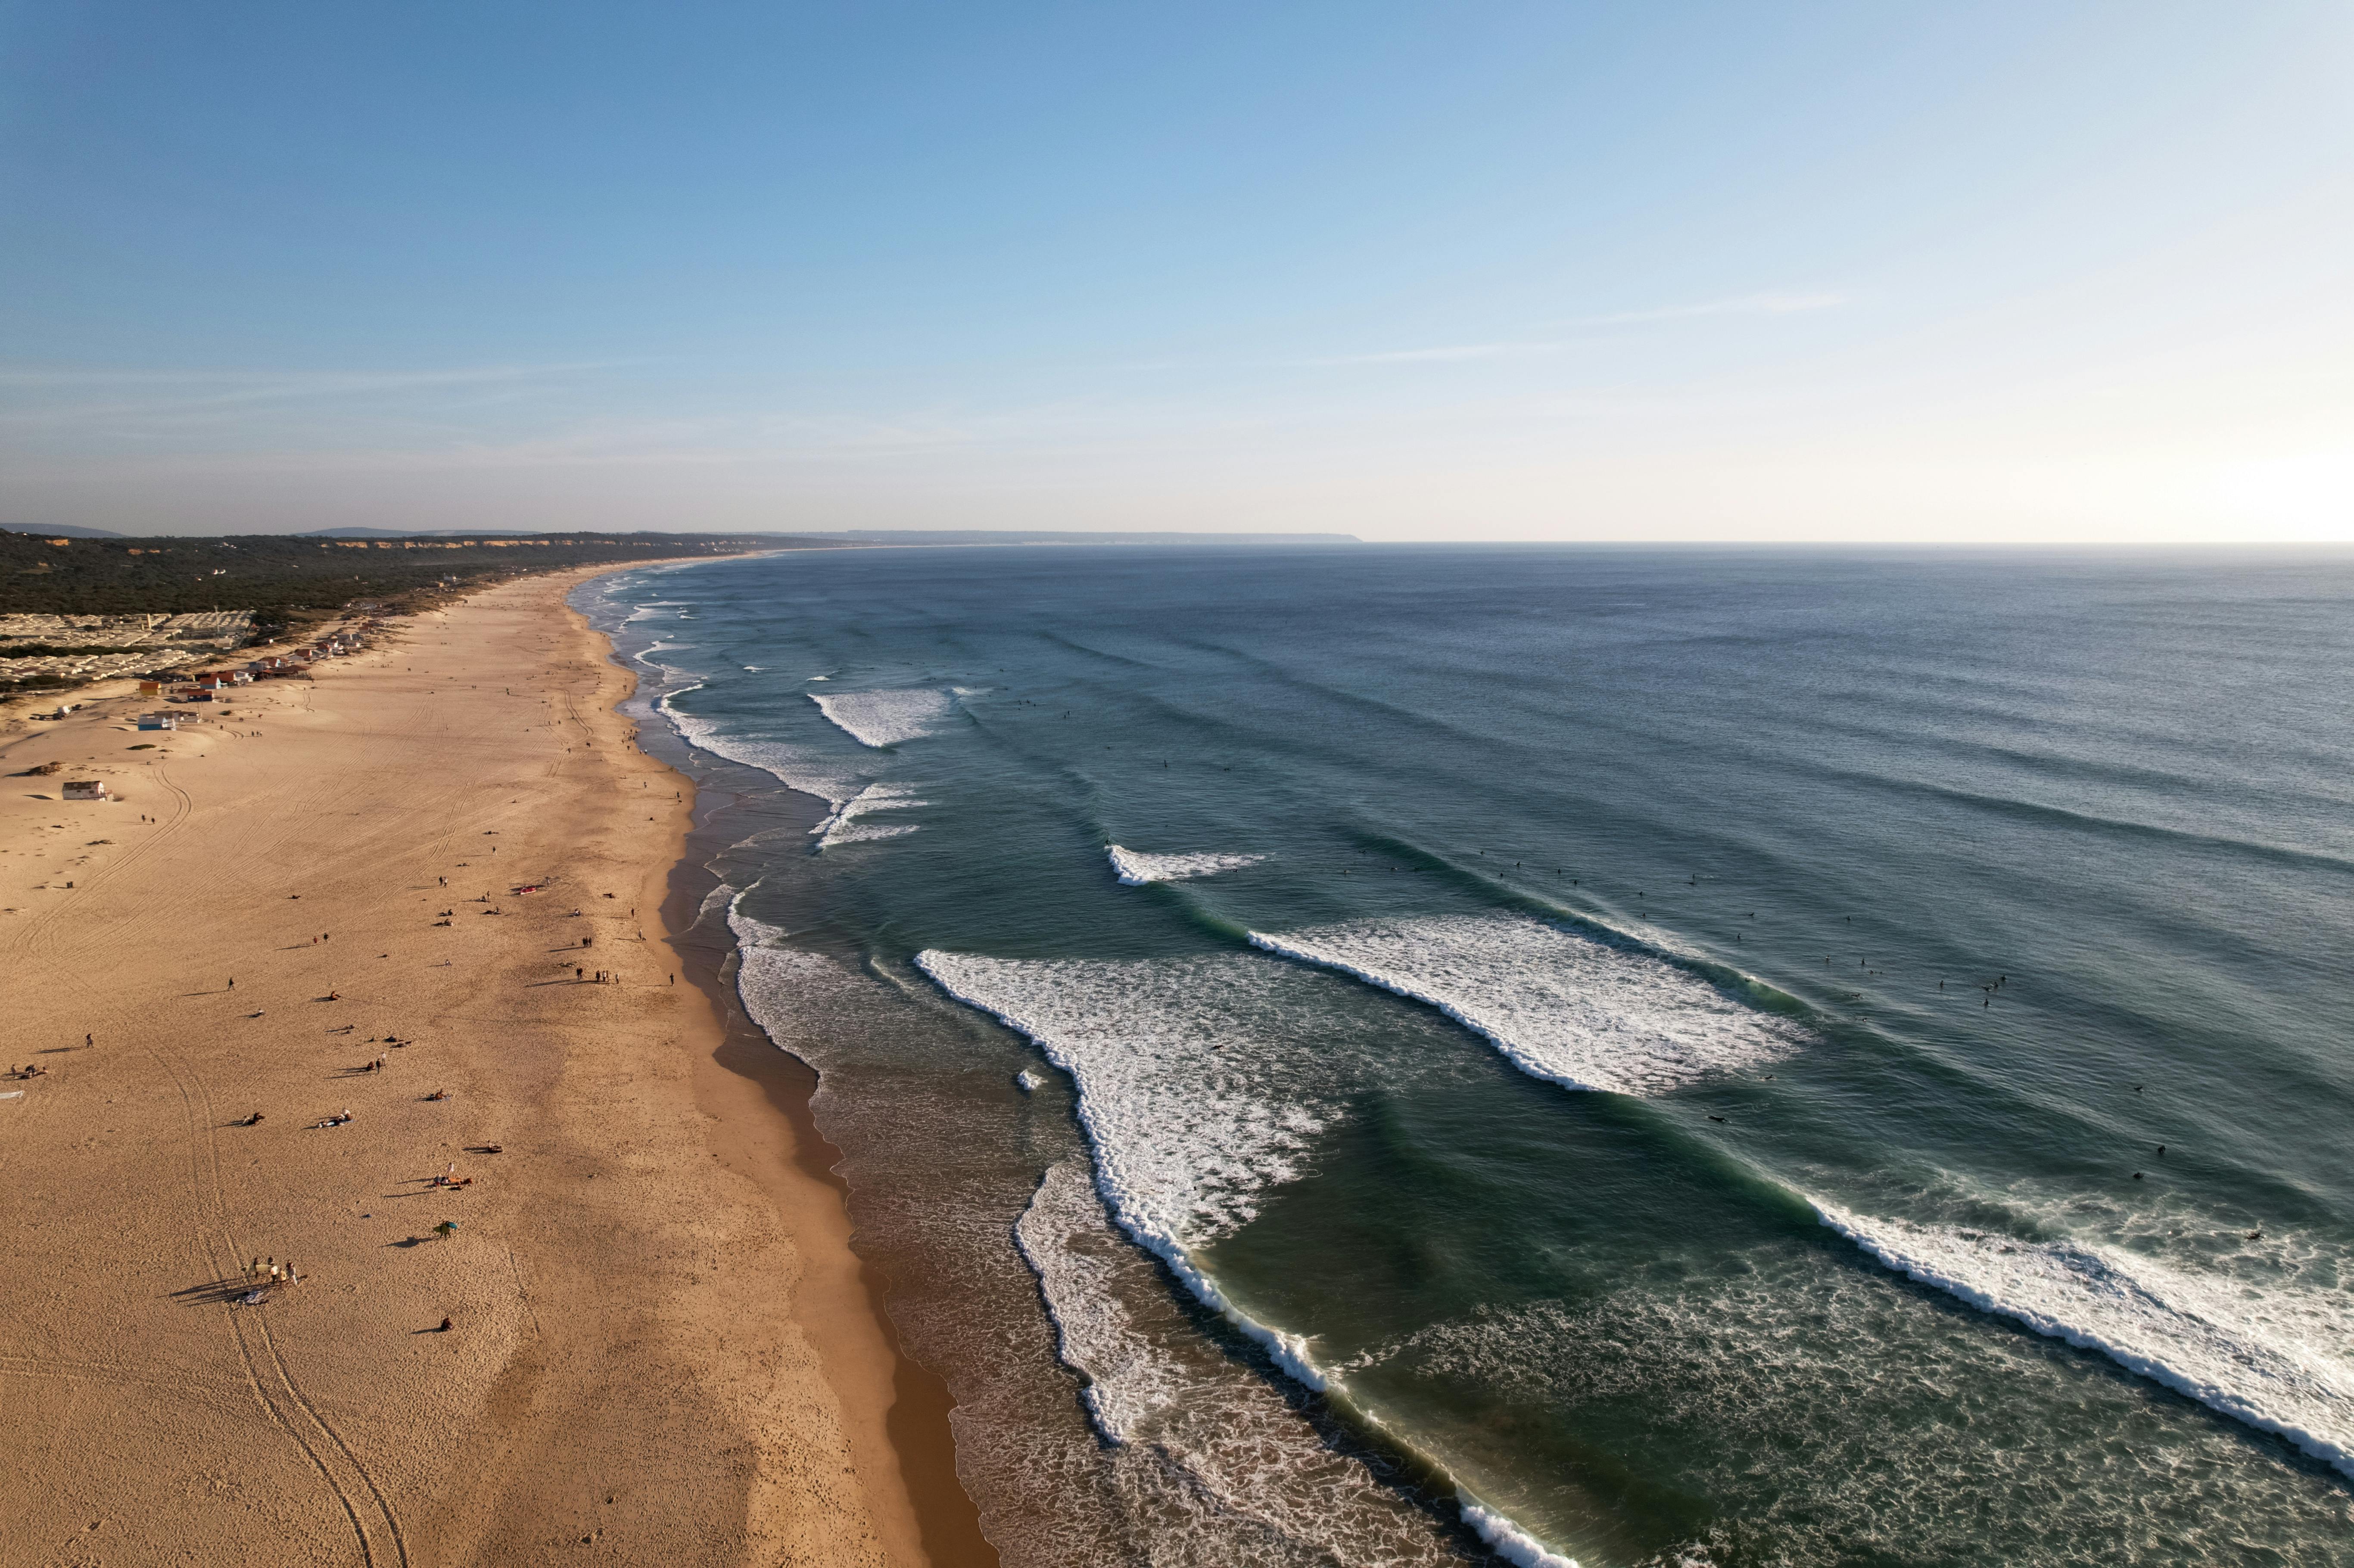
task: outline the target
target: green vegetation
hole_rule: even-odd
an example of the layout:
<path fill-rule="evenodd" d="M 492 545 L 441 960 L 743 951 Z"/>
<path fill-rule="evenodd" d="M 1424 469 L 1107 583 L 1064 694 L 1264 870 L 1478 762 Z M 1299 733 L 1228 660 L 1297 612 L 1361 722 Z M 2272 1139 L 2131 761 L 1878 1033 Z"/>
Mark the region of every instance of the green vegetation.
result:
<path fill-rule="evenodd" d="M 777 535 L 643 534 L 345 540 L 270 535 L 60 540 L 32 534 L 0 532 L 0 613 L 100 614 L 170 614 L 249 608 L 256 612 L 257 630 L 268 633 L 332 617 L 355 601 L 367 601 L 393 613 L 410 611 L 456 592 L 527 573 L 592 565 L 779 549 L 844 547 L 845 542 Z"/>
<path fill-rule="evenodd" d="M 0 658 L 54 656 L 60 657 L 93 656 L 147 652 L 154 651 L 153 645 L 143 644 L 127 646 L 53 644 L 37 641 L 18 641 L 0 637 Z"/>

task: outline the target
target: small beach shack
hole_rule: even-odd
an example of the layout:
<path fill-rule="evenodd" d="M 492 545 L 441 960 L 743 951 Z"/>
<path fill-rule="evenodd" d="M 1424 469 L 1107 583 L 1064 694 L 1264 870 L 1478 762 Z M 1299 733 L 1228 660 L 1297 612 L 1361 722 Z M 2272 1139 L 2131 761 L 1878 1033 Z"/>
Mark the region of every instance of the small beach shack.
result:
<path fill-rule="evenodd" d="M 179 721 L 176 715 L 164 712 L 152 712 L 140 715 L 137 721 L 137 728 L 142 731 L 152 730 L 173 730 L 176 728 Z"/>
<path fill-rule="evenodd" d="M 105 782 L 97 780 L 70 780 L 63 784 L 63 798 L 67 800 L 105 800 L 111 799 Z"/>

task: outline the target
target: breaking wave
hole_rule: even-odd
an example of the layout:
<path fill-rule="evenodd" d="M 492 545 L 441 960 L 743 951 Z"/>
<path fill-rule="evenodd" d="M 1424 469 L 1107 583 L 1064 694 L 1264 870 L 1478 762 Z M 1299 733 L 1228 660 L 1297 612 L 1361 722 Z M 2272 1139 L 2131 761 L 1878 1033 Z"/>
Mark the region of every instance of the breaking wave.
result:
<path fill-rule="evenodd" d="M 1078 1116 L 1095 1154 L 1096 1185 L 1120 1228 L 1166 1264 L 1197 1298 L 1258 1342 L 1288 1375 L 1320 1392 L 1329 1384 L 1301 1340 L 1249 1317 L 1197 1264 L 1193 1252 L 1256 1218 L 1262 1193 L 1304 1174 L 1310 1141 L 1338 1112 L 1334 1077 L 1317 1064 L 1310 1043 L 1320 1041 L 1320 1009 L 1274 965 L 1238 955 L 1128 962 L 1003 959 L 928 949 L 915 962 L 943 991 L 1029 1037 L 1076 1085 Z"/>
<path fill-rule="evenodd" d="M 2354 1372 L 2342 1350 L 2354 1337 L 2354 1316 L 2307 1297 L 2258 1292 L 2221 1279 L 2202 1278 L 2108 1247 L 2083 1242 L 2027 1242 L 1990 1232 L 1859 1216 L 1827 1202 L 1813 1202 L 1819 1219 L 1887 1266 L 2050 1337 L 2105 1354 L 2121 1365 L 2256 1429 L 2270 1433 L 2354 1478 Z"/>
<path fill-rule="evenodd" d="M 846 774 L 840 764 L 790 743 L 752 739 L 728 734 L 718 721 L 679 710 L 673 700 L 700 687 L 700 683 L 665 694 L 654 705 L 686 744 L 726 759 L 767 771 L 791 789 L 822 798 L 837 809 L 857 792 L 857 779 Z"/>
<path fill-rule="evenodd" d="M 1566 1087 L 1643 1097 L 1662 1095 L 1702 1078 L 1768 1063 L 1797 1051 L 1809 1037 L 1799 1027 L 1741 1004 L 1688 969 L 1649 954 L 1620 948 L 1527 916 L 1479 915 L 1343 924 L 1273 936 L 1252 931 L 1248 940 L 1265 950 L 1345 972 L 1373 985 L 1426 1002 L 1490 1041 L 1517 1068 Z"/>
<path fill-rule="evenodd" d="M 951 696 L 946 692 L 929 688 L 807 694 L 826 717 L 862 745 L 878 749 L 928 735 L 952 709 Z"/>
<path fill-rule="evenodd" d="M 1120 884 L 1135 885 L 1202 877 L 1257 863 L 1267 857 L 1260 854 L 1228 854 L 1208 853 L 1155 855 L 1133 851 L 1116 844 L 1108 846 L 1108 856 Z"/>
<path fill-rule="evenodd" d="M 1153 1356 L 1136 1331 L 1109 1280 L 1116 1264 L 1085 1246 L 1086 1242 L 1103 1228 L 1106 1217 L 1084 1160 L 1065 1160 L 1049 1169 L 1013 1231 L 1017 1248 L 1035 1276 L 1056 1333 L 1059 1359 L 1086 1380 L 1081 1395 L 1092 1424 L 1107 1440 L 1123 1445 L 1139 1437 L 1149 1416 L 1171 1404 L 1176 1393 L 1165 1364 Z"/>
<path fill-rule="evenodd" d="M 1267 1378 L 1202 1336 L 1192 1308 L 1181 1306 L 1153 1255 L 1132 1243 L 1107 1212 L 1084 1153 L 1054 1160 L 1014 1224 L 1013 1247 L 1033 1278 L 1054 1335 L 1054 1354 L 1084 1382 L 1074 1393 L 1091 1434 L 1081 1451 L 1042 1446 L 1020 1430 L 959 1428 L 960 1462 L 1072 1468 L 1039 1495 L 1082 1502 L 1097 1483 L 1107 1488 L 1121 1517 L 1144 1523 L 1143 1534 L 1093 1537 L 1084 1508 L 1058 1518 L 1071 1532 L 1028 1538 L 1023 1562 L 1148 1562 L 1161 1568 L 1224 1568 L 1245 1562 L 1267 1568 L 1439 1568 L 1462 1562 L 1462 1550 L 1415 1502 L 1384 1483 L 1359 1457 L 1334 1448 Z M 820 1097 L 843 1063 L 860 1054 L 844 1009 L 867 1006 L 868 981 L 842 960 L 781 945 L 784 933 L 737 907 L 729 916 L 739 941 L 738 992 L 752 1018 L 824 1074 Z M 1288 999 L 1330 980 L 1251 955 L 1230 955 L 1246 989 L 1273 990 L 1259 1010 L 1306 1022 Z M 1084 1011 L 1129 977 L 1112 971 L 1087 984 L 1071 1006 Z M 1013 976 L 1015 986 L 1052 986 L 1053 975 Z M 1184 1067 L 1172 1062 L 1170 1093 L 1181 1093 Z M 1149 1049 L 1158 1056 L 1168 1040 L 1153 1031 Z M 1040 1005 L 1040 1014 L 1060 1020 L 1063 1009 Z M 1200 970 L 1216 980 L 1221 967 L 1208 962 Z M 1182 1018 L 1166 1033 L 1172 1040 L 1186 1030 Z M 1101 1555 L 1082 1543 L 1105 1541 Z"/>
<path fill-rule="evenodd" d="M 1580 1568 L 1576 1560 L 1553 1552 L 1533 1538 L 1518 1528 L 1511 1520 L 1479 1503 L 1468 1490 L 1458 1489 L 1458 1505 L 1467 1524 L 1505 1561 L 1520 1568 Z"/>
<path fill-rule="evenodd" d="M 700 903 L 693 925 L 699 925 L 716 911 L 723 911 L 729 908 L 740 891 L 723 880 L 707 892 Z"/>
<path fill-rule="evenodd" d="M 932 802 L 915 798 L 913 786 L 876 781 L 867 785 L 851 798 L 838 804 L 833 811 L 809 832 L 818 839 L 818 852 L 838 844 L 890 839 L 919 831 L 916 824 L 882 824 L 860 823 L 858 819 L 878 810 L 923 807 Z"/>

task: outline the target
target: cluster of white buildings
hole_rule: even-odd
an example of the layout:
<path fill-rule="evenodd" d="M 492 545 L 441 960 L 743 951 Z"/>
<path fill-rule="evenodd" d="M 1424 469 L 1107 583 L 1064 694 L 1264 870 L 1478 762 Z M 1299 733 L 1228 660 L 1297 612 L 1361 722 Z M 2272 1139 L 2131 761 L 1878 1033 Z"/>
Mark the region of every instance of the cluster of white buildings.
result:
<path fill-rule="evenodd" d="M 161 694 L 174 703 L 202 703 L 215 701 L 228 691 L 264 679 L 300 677 L 317 662 L 360 651 L 367 646 L 370 625 L 342 630 L 285 652 L 255 659 L 236 669 L 206 671 L 180 683 L 158 679 L 140 683 L 141 694 Z M 163 719 L 168 715 L 143 715 L 143 728 L 147 719 Z"/>
<path fill-rule="evenodd" d="M 181 683 L 161 678 L 143 680 L 138 687 L 142 695 L 158 695 L 173 705 L 208 704 L 259 680 L 301 676 L 314 663 L 365 650 L 376 625 L 373 620 L 334 631 L 284 653 L 257 658 L 236 669 L 205 671 Z M 74 623 L 69 630 L 94 642 L 100 632 L 122 638 L 127 630 L 150 632 L 180 622 L 232 624 L 242 633 L 249 634 L 249 610 L 197 617 L 0 617 L 0 633 L 60 640 L 59 626 L 70 619 Z M 201 721 L 199 713 L 164 708 L 138 715 L 136 724 L 141 731 L 172 731 Z M 106 801 L 113 799 L 103 780 L 67 780 L 63 785 L 63 799 L 71 801 Z M 146 654 L 116 656 L 140 670 L 152 670 L 161 663 L 188 662 L 213 649 L 178 653 L 167 660 Z M 66 702 L 48 717 L 62 718 L 82 705 Z M 11 662 L 36 663 L 43 661 L 10 661 L 0 655 L 0 675 Z M 28 630 L 18 628 L 18 622 L 41 622 Z M 93 628 L 91 622 L 112 623 L 107 628 Z"/>
<path fill-rule="evenodd" d="M 251 641 L 253 610 L 240 609 L 175 615 L 0 615 L 0 680 L 46 676 L 71 682 L 90 681 L 203 662 Z M 41 645 L 69 652 L 17 656 L 8 653 L 11 643 Z M 80 648 L 133 650 L 127 652 L 75 652 Z"/>

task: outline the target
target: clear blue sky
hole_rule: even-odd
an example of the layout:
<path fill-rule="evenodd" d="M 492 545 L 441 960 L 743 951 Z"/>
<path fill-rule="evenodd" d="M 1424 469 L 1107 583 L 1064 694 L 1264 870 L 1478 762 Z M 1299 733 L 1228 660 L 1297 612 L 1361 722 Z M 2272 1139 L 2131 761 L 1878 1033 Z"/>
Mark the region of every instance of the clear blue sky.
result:
<path fill-rule="evenodd" d="M 2063 5 L 917 5 L 0 4 L 0 522 L 162 531 L 327 526 L 1323 528 L 1390 538 L 2354 539 L 2354 6 L 2331 3 Z"/>

